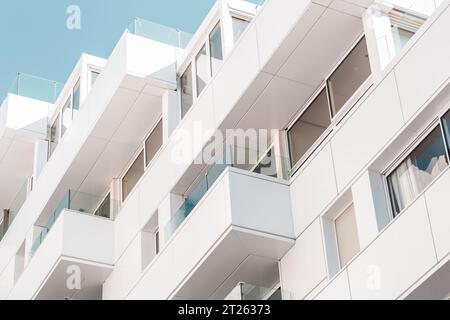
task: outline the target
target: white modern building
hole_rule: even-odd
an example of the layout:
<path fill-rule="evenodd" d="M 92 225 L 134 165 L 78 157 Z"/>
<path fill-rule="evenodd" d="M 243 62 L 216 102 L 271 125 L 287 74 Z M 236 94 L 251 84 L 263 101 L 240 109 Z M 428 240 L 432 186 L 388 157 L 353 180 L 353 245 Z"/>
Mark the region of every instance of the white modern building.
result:
<path fill-rule="evenodd" d="M 82 54 L 65 85 L 21 73 L 0 107 L 0 299 L 184 299 L 188 300 L 227 299 L 448 299 L 450 295 L 450 212 L 447 205 L 450 187 L 450 0 L 267 0 L 259 6 L 239 0 L 218 0 L 194 35 L 138 19 L 124 32 L 108 60 Z"/>

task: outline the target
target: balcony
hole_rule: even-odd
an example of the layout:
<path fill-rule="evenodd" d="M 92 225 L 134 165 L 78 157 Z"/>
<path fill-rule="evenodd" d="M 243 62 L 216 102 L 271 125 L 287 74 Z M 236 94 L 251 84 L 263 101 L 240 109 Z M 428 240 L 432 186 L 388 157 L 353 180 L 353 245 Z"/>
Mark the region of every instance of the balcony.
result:
<path fill-rule="evenodd" d="M 273 147 L 267 151 L 262 153 L 258 151 L 235 146 L 231 146 L 216 157 L 216 163 L 208 168 L 207 173 L 196 184 L 185 200 L 165 228 L 165 239 L 167 242 L 177 229 L 190 214 L 205 195 L 214 185 L 216 181 L 228 167 L 232 167 L 237 168 L 271 177 L 278 177 L 287 181 L 290 176 L 290 171 L 288 170 L 289 160 L 286 158 L 275 154 Z"/>
<path fill-rule="evenodd" d="M 129 299 L 163 299 L 172 298 L 197 299 L 224 298 L 241 281 L 267 287 L 275 284 L 278 278 L 278 260 L 292 247 L 294 234 L 288 183 L 281 180 L 231 167 L 227 167 L 219 176 L 190 213 L 179 226 L 159 255 L 151 262 L 134 288 L 128 295 Z M 169 273 L 172 277 L 165 277 Z"/>
<path fill-rule="evenodd" d="M 102 285 L 113 269 L 114 258 L 113 243 L 114 237 L 112 220 L 104 217 L 109 213 L 113 214 L 117 209 L 112 200 L 109 206 L 104 206 L 103 198 L 71 191 L 63 199 L 47 223 L 37 235 L 32 245 L 28 263 L 8 297 L 10 299 L 26 299 L 47 300 L 76 299 L 102 299 Z M 71 274 L 75 282 L 72 287 L 67 284 Z"/>
<path fill-rule="evenodd" d="M 112 218 L 116 216 L 119 208 L 119 202 L 111 199 L 96 196 L 81 192 L 70 190 L 61 201 L 42 230 L 35 239 L 32 246 L 31 253 L 32 257 L 34 255 L 44 241 L 61 214 L 65 210 L 69 210 L 112 220 Z M 106 206 L 104 205 L 107 200 Z"/>

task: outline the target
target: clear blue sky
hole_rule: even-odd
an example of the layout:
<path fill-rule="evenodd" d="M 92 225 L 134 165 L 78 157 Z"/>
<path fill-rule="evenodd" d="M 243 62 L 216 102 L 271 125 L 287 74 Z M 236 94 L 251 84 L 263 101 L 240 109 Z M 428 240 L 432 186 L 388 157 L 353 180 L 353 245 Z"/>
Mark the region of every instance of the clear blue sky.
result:
<path fill-rule="evenodd" d="M 138 17 L 181 29 L 191 33 L 195 31 L 216 0 L 38 0 L 0 0 L 0 101 L 3 99 L 18 72 L 22 72 L 58 81 L 64 82 L 83 52 L 107 58 L 124 30 L 134 17 Z M 81 10 L 81 30 L 69 30 L 66 26 L 66 22 L 69 16 L 66 12 L 69 5 L 78 5 Z"/>

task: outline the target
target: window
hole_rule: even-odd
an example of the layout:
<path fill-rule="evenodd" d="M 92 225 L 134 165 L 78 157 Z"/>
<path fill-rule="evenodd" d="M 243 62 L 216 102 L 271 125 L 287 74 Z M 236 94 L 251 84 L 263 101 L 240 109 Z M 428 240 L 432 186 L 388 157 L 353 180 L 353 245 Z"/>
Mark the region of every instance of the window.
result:
<path fill-rule="evenodd" d="M 163 141 L 163 132 L 162 119 L 161 119 L 145 142 L 146 164 L 147 167 L 151 161 L 162 145 Z"/>
<path fill-rule="evenodd" d="M 111 200 L 110 193 L 108 193 L 108 194 L 102 202 L 94 213 L 95 216 L 98 216 L 106 218 L 110 218 L 111 216 Z"/>
<path fill-rule="evenodd" d="M 354 207 L 352 203 L 335 221 L 335 228 L 338 250 L 340 266 L 342 268 L 346 266 L 354 256 L 358 253 L 360 249 L 359 238 L 358 234 L 356 221 Z"/>
<path fill-rule="evenodd" d="M 141 235 L 141 266 L 143 270 L 153 261 L 160 251 L 160 238 L 159 233 L 158 212 L 155 212 L 151 217 L 149 221 L 147 222 L 142 230 Z"/>
<path fill-rule="evenodd" d="M 448 150 L 450 150 L 450 111 L 445 114 L 442 121 L 442 122 L 446 138 L 446 142 Z"/>
<path fill-rule="evenodd" d="M 365 36 L 351 51 L 327 81 L 327 85 L 329 90 L 331 106 L 332 108 L 333 116 L 337 114 L 348 100 L 364 82 L 368 78 L 371 73 L 370 64 Z"/>
<path fill-rule="evenodd" d="M 425 138 L 387 178 L 389 191 L 393 213 L 395 217 L 407 206 L 448 166 L 448 160 L 445 146 L 440 126 L 438 126 Z"/>
<path fill-rule="evenodd" d="M 232 17 L 233 34 L 234 42 L 236 43 L 249 24 L 250 22 L 246 20 L 240 18 L 234 17 Z"/>
<path fill-rule="evenodd" d="M 320 93 L 306 110 L 289 130 L 288 136 L 291 160 L 293 166 L 303 157 L 315 142 L 325 131 L 331 123 L 331 121 L 328 104 L 326 89 L 323 89 Z"/>
<path fill-rule="evenodd" d="M 363 37 L 356 45 L 325 82 L 325 86 L 319 94 L 288 130 L 289 148 L 292 168 L 294 168 L 332 123 L 333 118 L 367 79 L 371 73 L 365 38 Z"/>
<path fill-rule="evenodd" d="M 181 112 L 182 118 L 184 117 L 191 107 L 193 103 L 193 93 L 192 72 L 192 65 L 189 65 L 184 73 L 181 78 Z"/>
<path fill-rule="evenodd" d="M 400 9 L 392 8 L 389 13 L 391 27 L 393 39 L 396 51 L 398 54 L 401 50 L 418 30 L 422 27 L 426 20 L 422 17 L 416 15 L 411 12 L 408 12 Z"/>
<path fill-rule="evenodd" d="M 97 79 L 100 74 L 100 72 L 98 71 L 92 70 L 91 73 L 91 81 L 90 79 L 91 87 L 92 87 L 94 83 L 95 83 Z"/>
<path fill-rule="evenodd" d="M 73 104 L 73 110 L 79 110 L 80 106 L 80 80 L 78 80 L 73 89 L 73 101 L 72 106 Z"/>
<path fill-rule="evenodd" d="M 207 55 L 206 46 L 204 45 L 199 52 L 196 57 L 196 78 L 197 92 L 197 96 L 199 96 L 206 86 L 208 79 L 208 73 L 209 75 L 208 66 L 208 59 Z"/>
<path fill-rule="evenodd" d="M 72 112 L 71 101 L 71 97 L 69 97 L 65 104 L 63 108 L 62 115 L 62 121 L 61 136 L 63 136 L 70 125 L 72 120 Z"/>
<path fill-rule="evenodd" d="M 122 199 L 125 200 L 133 189 L 143 174 L 145 165 L 144 162 L 144 151 L 141 152 L 122 179 Z"/>
<path fill-rule="evenodd" d="M 222 36 L 220 22 L 216 25 L 216 26 L 211 33 L 209 37 L 209 41 L 211 60 L 211 75 L 214 75 L 218 69 L 221 64 L 223 60 L 222 40 L 221 38 Z"/>
<path fill-rule="evenodd" d="M 57 146 L 59 142 L 60 134 L 60 125 L 61 127 L 60 121 L 60 117 L 59 114 L 55 121 L 50 130 L 50 137 L 49 154 L 49 158 L 53 153 Z"/>

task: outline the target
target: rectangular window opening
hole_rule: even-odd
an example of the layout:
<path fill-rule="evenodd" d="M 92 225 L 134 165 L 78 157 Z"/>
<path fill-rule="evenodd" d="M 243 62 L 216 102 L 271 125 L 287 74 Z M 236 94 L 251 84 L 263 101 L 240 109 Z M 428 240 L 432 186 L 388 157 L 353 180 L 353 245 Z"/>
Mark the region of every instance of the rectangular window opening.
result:
<path fill-rule="evenodd" d="M 181 118 L 185 118 L 184 117 L 187 113 L 191 107 L 193 103 L 193 93 L 192 70 L 192 65 L 189 65 L 183 75 L 182 75 L 180 80 L 181 84 Z"/>
<path fill-rule="evenodd" d="M 212 77 L 215 74 L 222 63 L 223 59 L 222 38 L 221 26 L 219 22 L 216 26 L 211 33 L 209 37 L 210 54 L 211 73 Z"/>
<path fill-rule="evenodd" d="M 334 116 L 340 111 L 345 104 L 359 88 L 371 74 L 370 62 L 365 37 L 363 37 L 342 62 L 327 81 L 327 86 L 329 91 L 330 99 L 333 115 Z"/>
<path fill-rule="evenodd" d="M 236 43 L 239 39 L 248 26 L 250 22 L 250 21 L 236 17 L 233 16 L 232 18 L 233 34 L 234 43 Z"/>
<path fill-rule="evenodd" d="M 209 74 L 208 67 L 208 60 L 206 46 L 205 44 L 201 49 L 197 55 L 195 60 L 196 62 L 196 79 L 197 93 L 197 97 L 202 93 L 206 86 L 208 81 L 209 76 L 207 75 Z"/>
<path fill-rule="evenodd" d="M 447 168 L 449 163 L 445 144 L 440 126 L 437 126 L 396 168 L 387 178 L 389 193 L 394 217 L 396 216 L 412 202 L 435 178 Z"/>
<path fill-rule="evenodd" d="M 51 126 L 50 130 L 50 134 L 49 153 L 49 159 L 55 150 L 59 142 L 60 136 L 60 130 L 61 126 L 60 119 L 60 115 L 58 115 L 53 125 Z"/>
<path fill-rule="evenodd" d="M 163 130 L 162 119 L 161 119 L 145 142 L 146 164 L 146 166 L 148 166 L 162 145 L 163 141 Z"/>
<path fill-rule="evenodd" d="M 141 151 L 139 155 L 129 169 L 122 179 L 122 196 L 123 202 L 127 198 L 139 180 L 142 176 L 144 172 L 145 165 L 144 160 L 144 151 Z"/>
<path fill-rule="evenodd" d="M 335 221 L 335 226 L 336 238 L 338 249 L 338 253 L 340 265 L 341 268 L 345 267 L 353 258 L 360 250 L 360 246 L 358 233 L 355 214 L 354 207 L 352 203 Z"/>
<path fill-rule="evenodd" d="M 326 89 L 323 89 L 311 104 L 307 108 L 306 110 L 288 131 L 288 136 L 291 161 L 293 167 L 298 163 L 312 146 L 331 124 L 331 120 Z"/>

